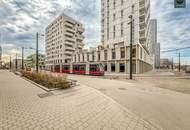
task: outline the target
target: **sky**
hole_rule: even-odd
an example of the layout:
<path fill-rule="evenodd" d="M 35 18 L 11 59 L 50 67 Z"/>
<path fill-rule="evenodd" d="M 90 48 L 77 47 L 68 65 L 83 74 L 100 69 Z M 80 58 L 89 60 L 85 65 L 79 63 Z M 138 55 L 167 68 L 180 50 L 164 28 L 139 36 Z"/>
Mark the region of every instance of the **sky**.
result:
<path fill-rule="evenodd" d="M 41 34 L 44 34 L 45 29 L 49 23 L 63 12 L 68 15 L 79 21 L 84 24 L 85 30 L 85 43 L 87 47 L 91 46 L 95 46 L 100 43 L 100 0 L 37 0 L 0 0 L 0 44 L 3 49 L 3 56 L 4 60 L 8 59 L 10 55 L 14 57 L 17 52 L 21 57 L 21 47 L 25 47 L 25 56 L 30 54 L 35 53 L 35 50 L 28 48 L 35 48 L 35 37 L 37 31 Z M 190 2 L 187 0 L 187 7 L 184 9 L 178 9 L 174 8 L 174 0 L 151 0 L 151 18 L 156 18 L 158 21 L 158 40 L 161 44 L 161 50 L 166 50 L 173 49 L 190 46 Z M 190 64 L 190 49 L 181 51 L 182 62 Z M 171 53 L 162 53 L 161 56 L 169 58 L 173 57 L 177 61 L 177 52 L 173 52 Z M 39 41 L 40 51 L 42 53 L 44 53 L 44 38 L 45 37 L 41 36 Z"/>

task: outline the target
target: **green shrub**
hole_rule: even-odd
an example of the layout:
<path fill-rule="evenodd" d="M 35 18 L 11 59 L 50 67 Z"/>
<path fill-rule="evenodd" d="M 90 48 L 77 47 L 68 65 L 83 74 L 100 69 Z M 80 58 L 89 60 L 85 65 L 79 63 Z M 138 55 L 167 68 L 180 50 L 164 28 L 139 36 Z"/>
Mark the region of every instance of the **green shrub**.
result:
<path fill-rule="evenodd" d="M 22 75 L 23 76 L 37 83 L 46 87 L 50 89 L 51 88 L 56 88 L 65 89 L 70 87 L 70 85 L 65 76 L 55 76 L 48 74 L 43 73 L 29 72 L 25 71 L 21 71 Z"/>

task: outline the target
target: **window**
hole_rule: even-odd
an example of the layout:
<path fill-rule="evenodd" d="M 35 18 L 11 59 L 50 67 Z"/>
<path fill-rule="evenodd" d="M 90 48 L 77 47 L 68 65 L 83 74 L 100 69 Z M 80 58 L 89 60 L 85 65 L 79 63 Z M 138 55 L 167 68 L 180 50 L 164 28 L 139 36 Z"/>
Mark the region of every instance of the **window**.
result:
<path fill-rule="evenodd" d="M 132 5 L 132 14 L 134 14 L 134 10 L 135 12 L 134 7 L 136 6 Z"/>
<path fill-rule="evenodd" d="M 113 36 L 115 39 L 115 34 L 116 28 L 114 25 L 113 30 L 114 30 L 113 32 Z"/>
<path fill-rule="evenodd" d="M 104 53 L 104 60 L 107 60 L 107 50 L 105 50 Z"/>
<path fill-rule="evenodd" d="M 83 60 L 84 63 L 84 54 L 82 54 Z"/>
<path fill-rule="evenodd" d="M 133 48 L 132 51 L 132 57 L 136 57 L 136 48 Z"/>
<path fill-rule="evenodd" d="M 120 49 L 121 58 L 125 58 L 125 48 L 123 47 L 121 48 Z"/>
<path fill-rule="evenodd" d="M 87 54 L 87 61 L 89 61 L 89 54 Z"/>
<path fill-rule="evenodd" d="M 124 11 L 122 9 L 121 11 L 121 18 L 123 18 L 123 15 Z"/>
<path fill-rule="evenodd" d="M 116 57 L 115 53 L 115 49 L 112 49 L 112 59 L 115 59 Z"/>
<path fill-rule="evenodd" d="M 98 50 L 98 61 L 100 61 L 100 52 Z"/>
<path fill-rule="evenodd" d="M 121 0 L 121 5 L 123 5 L 124 1 L 125 0 Z"/>
<path fill-rule="evenodd" d="M 114 0 L 113 5 L 115 10 L 116 4 L 115 0 Z"/>
<path fill-rule="evenodd" d="M 95 57 L 93 52 L 92 55 L 92 61 L 94 61 Z"/>
<path fill-rule="evenodd" d="M 121 23 L 121 36 L 123 36 L 123 23 Z"/>
<path fill-rule="evenodd" d="M 113 14 L 113 19 L 115 22 L 116 18 L 116 14 Z"/>

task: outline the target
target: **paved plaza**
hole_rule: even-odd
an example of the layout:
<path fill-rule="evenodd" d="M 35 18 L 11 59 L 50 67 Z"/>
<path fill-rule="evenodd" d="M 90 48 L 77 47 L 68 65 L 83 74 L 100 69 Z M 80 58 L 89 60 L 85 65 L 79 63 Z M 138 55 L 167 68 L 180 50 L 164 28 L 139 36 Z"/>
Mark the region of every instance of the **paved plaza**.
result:
<path fill-rule="evenodd" d="M 56 129 L 65 130 L 112 130 L 157 130 L 162 129 L 145 120 L 144 120 L 116 102 L 93 88 L 82 85 L 70 89 L 59 91 L 54 91 L 52 95 L 45 97 L 40 98 L 38 94 L 48 93 L 27 81 L 7 71 L 0 71 L 0 130 L 22 130 L 27 129 L 44 130 L 48 129 L 52 130 Z"/>
<path fill-rule="evenodd" d="M 102 77 L 87 76 L 75 75 L 68 75 L 69 78 L 74 79 L 83 84 L 89 87 L 94 88 L 99 91 L 103 93 L 134 113 L 135 113 L 143 118 L 155 123 L 167 130 L 190 130 L 190 95 L 179 92 L 171 91 L 173 89 L 178 88 L 178 89 L 182 88 L 186 88 L 185 91 L 189 90 L 190 86 L 190 82 L 184 81 L 185 79 L 180 82 L 175 82 L 176 80 L 179 81 L 175 78 L 167 78 L 163 72 L 164 76 L 162 80 L 156 77 L 152 80 L 144 80 L 147 78 L 140 80 L 132 80 L 134 81 L 127 80 L 109 79 Z M 169 87 L 168 86 L 173 87 L 171 90 L 163 89 Z"/>

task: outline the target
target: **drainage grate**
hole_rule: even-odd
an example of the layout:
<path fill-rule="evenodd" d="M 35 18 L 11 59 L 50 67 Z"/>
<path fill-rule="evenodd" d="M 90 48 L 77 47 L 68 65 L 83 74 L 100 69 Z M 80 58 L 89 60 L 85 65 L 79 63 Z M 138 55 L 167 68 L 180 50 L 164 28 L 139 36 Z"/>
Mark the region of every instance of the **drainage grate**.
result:
<path fill-rule="evenodd" d="M 46 93 L 36 94 L 41 98 L 43 98 L 48 97 L 54 95 L 52 92 L 48 92 Z"/>
<path fill-rule="evenodd" d="M 126 88 L 118 88 L 121 90 L 126 90 Z"/>

